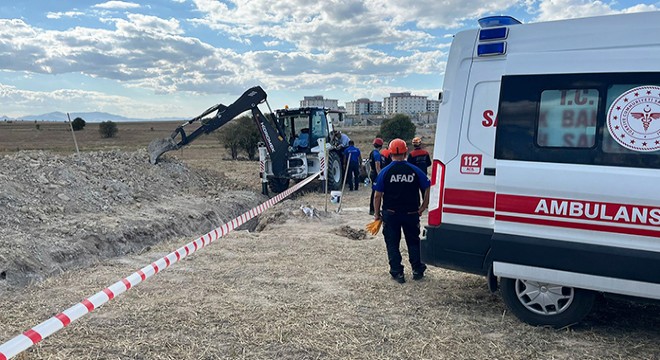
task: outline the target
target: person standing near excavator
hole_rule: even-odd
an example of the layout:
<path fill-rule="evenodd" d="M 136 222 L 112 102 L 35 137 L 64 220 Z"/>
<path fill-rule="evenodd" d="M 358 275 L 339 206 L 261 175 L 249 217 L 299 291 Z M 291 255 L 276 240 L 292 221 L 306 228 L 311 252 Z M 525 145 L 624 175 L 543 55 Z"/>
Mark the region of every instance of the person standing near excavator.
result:
<path fill-rule="evenodd" d="M 404 268 L 401 263 L 402 259 L 399 247 L 401 238 L 401 232 L 403 231 L 409 255 L 409 259 L 413 272 L 413 280 L 419 280 L 423 278 L 427 266 L 421 262 L 420 247 L 420 216 L 428 208 L 430 182 L 427 176 L 417 167 L 407 162 L 405 158 L 408 149 L 404 140 L 395 139 L 390 142 L 389 147 L 393 162 L 380 172 L 373 186 L 375 191 L 374 202 L 375 209 L 374 220 L 383 220 L 383 233 L 386 245 L 391 277 L 399 283 L 405 283 Z M 423 194 L 423 199 L 420 206 L 420 190 Z"/>
<path fill-rule="evenodd" d="M 415 137 L 412 141 L 414 148 L 408 155 L 407 161 L 412 164 L 417 166 L 419 168 L 428 176 L 428 167 L 431 166 L 431 160 L 428 151 L 422 149 L 422 141 L 420 137 Z"/>
<path fill-rule="evenodd" d="M 360 171 L 359 169 L 362 162 L 361 152 L 354 144 L 354 140 L 349 140 L 348 147 L 344 149 L 343 153 L 344 155 L 344 162 L 348 168 L 347 171 L 347 181 L 349 185 L 349 191 L 355 191 L 359 190 L 359 182 L 360 184 L 359 175 Z"/>
<path fill-rule="evenodd" d="M 383 160 L 380 152 L 383 145 L 383 140 L 380 138 L 374 138 L 373 143 L 374 149 L 370 153 L 368 158 L 369 162 L 370 169 L 369 178 L 372 184 L 375 183 L 377 176 L 384 167 Z M 369 214 L 373 216 L 375 212 L 374 207 L 374 197 L 375 191 L 372 186 L 372 189 L 370 199 L 370 209 Z"/>

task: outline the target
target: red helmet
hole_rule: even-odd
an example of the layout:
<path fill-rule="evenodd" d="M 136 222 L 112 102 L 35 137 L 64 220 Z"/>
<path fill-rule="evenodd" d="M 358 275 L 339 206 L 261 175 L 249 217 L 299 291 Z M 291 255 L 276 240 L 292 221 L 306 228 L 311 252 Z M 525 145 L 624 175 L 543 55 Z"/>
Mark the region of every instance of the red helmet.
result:
<path fill-rule="evenodd" d="M 398 139 L 393 139 L 389 144 L 389 148 L 392 154 L 395 155 L 399 155 L 406 154 L 408 150 L 407 146 L 405 141 L 402 140 L 397 138 Z"/>
<path fill-rule="evenodd" d="M 373 141 L 373 145 L 382 146 L 384 142 L 383 141 L 381 138 L 375 138 Z"/>

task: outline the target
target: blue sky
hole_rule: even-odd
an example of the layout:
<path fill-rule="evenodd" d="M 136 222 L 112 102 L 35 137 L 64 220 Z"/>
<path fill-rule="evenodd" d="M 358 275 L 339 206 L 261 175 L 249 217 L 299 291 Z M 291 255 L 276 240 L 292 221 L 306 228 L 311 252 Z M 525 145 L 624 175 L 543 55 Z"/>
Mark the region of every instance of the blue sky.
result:
<path fill-rule="evenodd" d="M 91 1 L 27 0 L 5 1 L 0 4 L 0 114 L 11 117 L 56 111 L 67 112 L 101 111 L 136 118 L 176 117 L 189 118 L 218 103 L 230 104 L 250 86 L 260 85 L 267 91 L 271 108 L 297 107 L 303 96 L 319 95 L 338 100 L 340 105 L 360 97 L 381 101 L 392 92 L 404 92 L 435 97 L 441 87 L 451 36 L 460 30 L 476 27 L 477 18 L 492 15 L 511 15 L 524 22 L 533 22 L 627 12 L 660 10 L 660 1 L 510 0 L 214 0 Z"/>

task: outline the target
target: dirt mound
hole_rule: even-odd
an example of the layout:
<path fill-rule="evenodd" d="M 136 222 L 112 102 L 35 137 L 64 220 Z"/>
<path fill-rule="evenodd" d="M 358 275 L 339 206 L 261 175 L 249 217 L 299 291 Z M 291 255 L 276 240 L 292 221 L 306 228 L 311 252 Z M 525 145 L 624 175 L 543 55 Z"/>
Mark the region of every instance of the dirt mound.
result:
<path fill-rule="evenodd" d="M 356 229 L 350 226 L 346 225 L 335 229 L 334 234 L 345 237 L 352 240 L 362 240 L 366 239 L 367 235 L 366 230 L 362 229 Z"/>
<path fill-rule="evenodd" d="M 199 236 L 265 200 L 262 196 L 249 191 L 214 172 L 191 169 L 180 161 L 163 159 L 157 166 L 149 164 L 146 150 L 135 152 L 112 151 L 83 153 L 77 155 L 63 156 L 41 151 L 21 152 L 0 158 L 0 219 L 3 225 L 0 231 L 0 291 L 12 286 L 19 286 L 71 268 L 85 266 L 104 258 L 126 254 L 175 236 Z"/>

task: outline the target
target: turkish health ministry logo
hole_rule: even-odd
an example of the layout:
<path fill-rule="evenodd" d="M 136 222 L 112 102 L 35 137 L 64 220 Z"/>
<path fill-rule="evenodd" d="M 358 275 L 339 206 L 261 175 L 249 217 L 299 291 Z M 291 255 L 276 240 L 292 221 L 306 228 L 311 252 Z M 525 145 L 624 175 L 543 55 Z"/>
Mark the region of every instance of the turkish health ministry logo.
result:
<path fill-rule="evenodd" d="M 660 86 L 641 86 L 629 90 L 618 97 L 612 104 L 609 109 L 607 117 L 607 124 L 611 135 L 621 146 L 635 151 L 648 152 L 660 150 Z"/>

